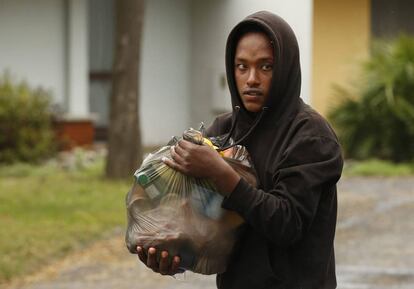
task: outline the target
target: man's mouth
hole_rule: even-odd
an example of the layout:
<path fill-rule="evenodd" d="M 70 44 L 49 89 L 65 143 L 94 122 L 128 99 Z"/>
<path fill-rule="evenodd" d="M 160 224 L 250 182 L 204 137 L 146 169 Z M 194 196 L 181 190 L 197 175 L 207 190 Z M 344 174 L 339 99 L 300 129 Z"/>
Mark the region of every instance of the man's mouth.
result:
<path fill-rule="evenodd" d="M 247 89 L 243 91 L 243 95 L 248 96 L 256 97 L 260 97 L 263 96 L 263 93 L 261 89 Z"/>

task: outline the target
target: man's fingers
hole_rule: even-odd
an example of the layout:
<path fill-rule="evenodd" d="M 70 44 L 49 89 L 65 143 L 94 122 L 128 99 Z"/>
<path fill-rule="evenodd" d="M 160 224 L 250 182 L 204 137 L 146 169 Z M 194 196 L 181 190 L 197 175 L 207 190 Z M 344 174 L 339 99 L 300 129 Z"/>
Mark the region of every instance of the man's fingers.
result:
<path fill-rule="evenodd" d="M 171 168 L 175 170 L 180 171 L 179 165 L 173 160 L 166 157 L 163 157 L 162 159 L 163 163 L 164 163 Z"/>
<path fill-rule="evenodd" d="M 194 145 L 194 146 L 197 144 L 194 144 L 188 141 L 183 139 L 182 139 L 177 142 L 177 146 L 185 150 L 186 149 L 190 148 Z"/>
<path fill-rule="evenodd" d="M 174 162 L 178 164 L 182 164 L 184 163 L 184 159 L 183 158 L 177 151 L 177 147 L 173 146 L 171 148 L 171 157 L 173 161 L 174 159 Z M 183 154 L 184 152 L 182 150 L 178 149 L 178 151 L 179 151 Z"/>
<path fill-rule="evenodd" d="M 153 271 L 158 272 L 159 272 L 159 268 L 158 263 L 156 259 L 156 249 L 152 247 L 150 248 L 149 248 L 148 252 L 147 263 L 146 261 L 148 267 L 152 269 Z"/>
<path fill-rule="evenodd" d="M 166 165 L 175 170 L 185 174 L 187 173 L 187 170 L 183 168 L 184 167 L 180 164 L 176 162 L 176 159 L 170 159 L 166 157 L 163 157 L 162 160 Z"/>
<path fill-rule="evenodd" d="M 166 157 L 162 157 L 162 159 L 161 159 L 163 163 L 172 168 L 173 168 L 174 165 L 172 160 Z"/>
<path fill-rule="evenodd" d="M 142 262 L 145 264 L 147 263 L 147 257 L 142 247 L 138 246 L 137 249 L 137 253 L 140 260 Z"/>
<path fill-rule="evenodd" d="M 188 156 L 188 152 L 186 152 L 183 148 L 178 145 L 176 146 L 174 146 L 173 149 L 174 153 L 183 159 L 184 159 Z"/>
<path fill-rule="evenodd" d="M 171 267 L 171 271 L 173 275 L 182 271 L 179 270 L 180 261 L 180 257 L 178 256 L 174 256 Z"/>
<path fill-rule="evenodd" d="M 169 273 L 169 267 L 168 252 L 166 251 L 162 251 L 161 256 L 160 262 L 159 265 L 159 272 L 164 275 L 170 274 Z"/>
<path fill-rule="evenodd" d="M 143 248 L 137 245 L 137 251 L 139 259 L 151 269 L 155 272 L 159 273 L 163 275 L 173 275 L 178 273 L 182 273 L 184 271 L 180 267 L 180 256 L 174 256 L 170 265 L 169 260 L 169 253 L 166 251 L 162 251 L 161 256 L 159 264 L 156 259 L 156 249 L 152 247 L 148 249 L 148 254 L 146 254 Z"/>

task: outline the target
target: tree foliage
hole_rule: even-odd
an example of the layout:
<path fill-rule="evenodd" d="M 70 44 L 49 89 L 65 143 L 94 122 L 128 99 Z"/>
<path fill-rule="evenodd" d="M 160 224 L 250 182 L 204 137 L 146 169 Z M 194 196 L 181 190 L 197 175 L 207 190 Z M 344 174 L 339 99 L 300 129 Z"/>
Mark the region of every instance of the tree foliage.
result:
<path fill-rule="evenodd" d="M 374 157 L 395 161 L 414 161 L 414 38 L 406 36 L 401 36 L 393 41 L 388 42 L 382 41 L 377 43 L 373 46 L 371 58 L 362 65 L 362 75 L 354 93 L 341 87 L 336 87 L 336 93 L 342 100 L 340 104 L 330 112 L 329 117 L 337 129 L 347 157 L 362 159 Z"/>

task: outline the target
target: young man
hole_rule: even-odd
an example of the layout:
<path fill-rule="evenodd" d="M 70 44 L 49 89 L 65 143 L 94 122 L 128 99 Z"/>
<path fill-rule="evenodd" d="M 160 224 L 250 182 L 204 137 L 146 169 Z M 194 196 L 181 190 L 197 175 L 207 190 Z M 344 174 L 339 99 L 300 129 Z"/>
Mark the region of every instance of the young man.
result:
<path fill-rule="evenodd" d="M 281 18 L 268 12 L 258 12 L 246 18 L 231 31 L 226 45 L 226 62 L 227 76 L 234 109 L 232 113 L 219 116 L 208 130 L 208 135 L 221 135 L 230 132 L 235 142 L 246 146 L 250 154 L 258 176 L 259 188 L 252 187 L 243 179 L 213 150 L 181 140 L 172 150 L 172 159 L 165 160 L 166 164 L 185 174 L 212 179 L 221 193 L 225 196 L 222 207 L 237 212 L 245 221 L 226 272 L 217 276 L 217 287 L 226 289 L 261 288 L 280 288 L 327 289 L 336 288 L 334 249 L 333 245 L 335 232 L 337 206 L 336 183 L 340 179 L 343 163 L 340 146 L 334 133 L 326 121 L 300 99 L 301 75 L 297 40 L 289 25 Z M 167 262 L 168 252 L 163 251 L 160 263 L 155 262 L 155 249 L 151 247 L 147 253 L 139 248 L 140 259 L 155 271 L 165 274 L 175 274 L 179 265 L 179 257 L 175 256 L 171 265 Z"/>

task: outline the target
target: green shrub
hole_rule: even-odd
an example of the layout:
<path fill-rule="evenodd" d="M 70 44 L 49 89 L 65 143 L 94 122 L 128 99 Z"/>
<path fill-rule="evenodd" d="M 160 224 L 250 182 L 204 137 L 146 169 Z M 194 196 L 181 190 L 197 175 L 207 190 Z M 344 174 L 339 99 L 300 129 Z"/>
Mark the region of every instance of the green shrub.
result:
<path fill-rule="evenodd" d="M 23 162 L 36 162 L 44 158 L 49 156 L 54 152 L 53 135 L 51 124 L 51 115 L 50 110 L 51 98 L 49 93 L 40 88 L 32 89 L 25 82 L 14 83 L 9 75 L 5 73 L 0 79 L 0 163 L 10 163 L 18 161 Z"/>
<path fill-rule="evenodd" d="M 341 87 L 336 88 L 337 95 L 342 99 L 341 103 L 329 113 L 329 118 L 337 129 L 347 157 L 358 159 L 377 158 L 399 162 L 414 160 L 414 39 L 407 36 L 402 36 L 391 42 L 379 42 L 374 45 L 370 59 L 362 67 L 362 75 L 354 93 Z"/>

